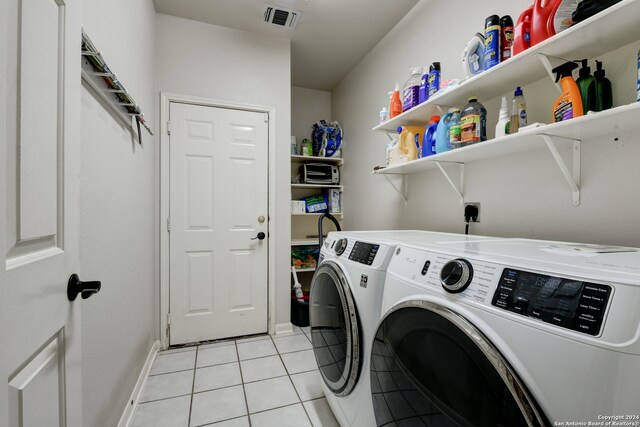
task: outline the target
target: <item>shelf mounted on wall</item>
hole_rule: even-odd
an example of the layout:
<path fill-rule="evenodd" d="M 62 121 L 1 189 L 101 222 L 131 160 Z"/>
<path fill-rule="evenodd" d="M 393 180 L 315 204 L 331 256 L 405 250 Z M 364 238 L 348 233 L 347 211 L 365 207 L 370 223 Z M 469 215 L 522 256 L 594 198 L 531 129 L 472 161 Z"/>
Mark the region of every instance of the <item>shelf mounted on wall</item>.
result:
<path fill-rule="evenodd" d="M 139 143 L 142 144 L 141 126 L 151 135 L 154 135 L 151 129 L 148 125 L 140 107 L 111 70 L 102 55 L 96 48 L 86 33 L 82 29 L 82 57 L 81 72 L 82 78 L 107 105 L 110 106 L 114 113 L 137 138 Z M 135 129 L 133 123 L 134 119 L 136 124 Z"/>

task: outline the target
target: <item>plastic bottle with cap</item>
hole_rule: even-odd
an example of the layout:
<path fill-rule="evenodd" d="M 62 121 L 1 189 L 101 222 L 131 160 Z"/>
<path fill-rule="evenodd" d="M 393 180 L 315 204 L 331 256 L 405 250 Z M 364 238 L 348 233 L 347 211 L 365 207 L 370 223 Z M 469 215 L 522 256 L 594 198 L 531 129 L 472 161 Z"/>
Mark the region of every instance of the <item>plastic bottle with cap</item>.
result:
<path fill-rule="evenodd" d="M 517 87 L 514 93 L 514 97 L 512 103 L 509 132 L 510 134 L 514 134 L 518 132 L 520 127 L 523 127 L 527 125 L 527 116 L 526 101 L 523 94 L 521 87 Z"/>

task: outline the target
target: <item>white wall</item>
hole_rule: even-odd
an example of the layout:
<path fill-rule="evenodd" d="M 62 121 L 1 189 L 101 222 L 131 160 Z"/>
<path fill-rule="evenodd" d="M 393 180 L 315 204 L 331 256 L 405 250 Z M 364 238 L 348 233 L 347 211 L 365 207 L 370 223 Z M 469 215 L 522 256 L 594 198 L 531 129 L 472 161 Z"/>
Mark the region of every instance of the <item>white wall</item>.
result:
<path fill-rule="evenodd" d="M 275 146 L 276 165 L 270 165 L 275 171 L 275 187 L 269 191 L 275 193 L 276 205 L 275 212 L 270 212 L 271 220 L 275 220 L 276 228 L 272 228 L 271 238 L 276 239 L 276 251 L 269 256 L 275 256 L 276 270 L 276 324 L 289 323 L 289 307 L 290 223 L 289 210 L 290 190 L 289 183 L 289 154 L 291 130 L 290 44 L 288 40 L 272 38 L 199 22 L 158 14 L 156 21 L 156 60 L 155 79 L 157 91 L 168 92 L 234 102 L 270 106 L 275 108 L 276 141 L 271 141 Z"/>
<path fill-rule="evenodd" d="M 292 135 L 296 136 L 299 141 L 303 138 L 310 138 L 313 124 L 322 119 L 331 120 L 331 92 L 299 87 L 291 87 L 291 127 Z"/>
<path fill-rule="evenodd" d="M 459 13 L 460 2 L 433 0 L 421 2 L 332 91 L 332 116 L 341 122 L 348 137 L 345 154 L 349 167 L 345 169 L 345 184 L 350 188 L 358 188 L 358 193 L 345 199 L 347 228 L 356 229 L 391 228 L 413 228 L 455 232 L 464 232 L 463 211 L 459 201 L 438 170 L 411 175 L 408 180 L 409 202 L 407 208 L 381 176 L 371 176 L 373 166 L 383 164 L 388 137 L 370 130 L 377 123 L 379 110 L 387 104 L 387 93 L 397 81 L 404 85 L 410 67 L 427 65 L 434 61 L 443 62 L 443 79 L 463 77 L 460 53 L 473 34 L 483 28 L 484 19 L 491 14 L 509 14 L 515 19 L 530 4 L 529 0 L 465 2 L 465 13 Z M 639 175 L 637 166 L 640 150 L 636 135 L 613 135 L 609 138 L 585 141 L 582 145 L 582 204 L 576 207 L 571 204 L 571 192 L 547 151 L 540 150 L 473 163 L 465 165 L 465 201 L 481 202 L 481 223 L 471 225 L 473 234 L 524 237 L 639 246 L 640 232 L 635 222 L 640 210 L 640 198 L 636 197 Z M 614 84 L 614 104 L 621 105 L 635 101 L 635 56 L 639 43 L 602 57 L 608 76 Z M 528 105 L 530 122 L 550 122 L 552 103 L 558 95 L 549 78 L 523 86 Z M 489 138 L 493 135 L 498 116 L 499 98 L 481 101 L 489 111 L 488 122 Z"/>
<path fill-rule="evenodd" d="M 157 287 L 157 235 L 158 225 L 156 179 L 156 140 L 144 132 L 142 148 L 133 141 L 132 135 L 88 89 L 82 88 L 82 124 L 81 215 L 81 279 L 86 280 L 102 280 L 101 293 L 82 301 L 83 408 L 83 426 L 112 426 L 117 424 L 154 340 L 158 338 Z M 152 0 L 136 1 L 118 0 L 109 2 L 84 0 L 82 4 L 82 17 L 84 28 L 123 83 L 140 105 L 154 130 L 159 128 L 154 112 L 155 107 L 153 56 L 155 14 Z"/>

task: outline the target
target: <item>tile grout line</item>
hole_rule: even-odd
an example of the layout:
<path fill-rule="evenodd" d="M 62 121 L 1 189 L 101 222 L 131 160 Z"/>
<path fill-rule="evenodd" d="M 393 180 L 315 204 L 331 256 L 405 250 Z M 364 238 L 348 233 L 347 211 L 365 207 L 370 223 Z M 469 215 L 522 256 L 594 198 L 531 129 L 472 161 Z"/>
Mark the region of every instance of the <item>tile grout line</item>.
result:
<path fill-rule="evenodd" d="M 305 406 L 303 401 L 302 400 L 299 393 L 294 384 L 289 373 L 289 371 L 284 361 L 280 352 L 276 347 L 277 353 L 278 351 L 278 356 L 280 359 L 287 373 L 287 376 L 297 396 L 304 412 L 310 425 L 313 426 L 313 424 Z M 274 341 L 274 345 L 275 347 L 275 343 Z"/>
<path fill-rule="evenodd" d="M 242 367 L 239 355 L 238 345 L 237 341 L 234 341 L 234 343 L 238 360 L 238 364 L 240 373 L 243 392 L 244 397 L 245 401 L 245 406 L 247 414 L 247 419 L 250 427 L 252 426 L 250 414 L 248 406 L 248 400 L 247 398 L 245 386 L 244 379 L 242 371 Z"/>
<path fill-rule="evenodd" d="M 197 363 L 199 347 L 200 346 L 196 347 L 196 356 L 194 362 L 194 366 L 193 370 L 194 370 L 192 385 L 191 397 L 190 399 L 189 414 L 187 427 L 190 427 L 191 423 L 191 419 L 193 406 L 193 400 L 195 385 L 195 381 L 197 369 Z"/>

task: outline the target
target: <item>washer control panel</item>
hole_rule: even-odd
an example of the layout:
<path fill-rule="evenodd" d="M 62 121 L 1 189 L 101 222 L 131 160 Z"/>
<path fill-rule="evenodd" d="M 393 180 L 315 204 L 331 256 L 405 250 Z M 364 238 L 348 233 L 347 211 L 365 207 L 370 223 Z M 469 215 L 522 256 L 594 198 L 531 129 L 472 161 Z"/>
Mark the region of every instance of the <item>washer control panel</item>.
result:
<path fill-rule="evenodd" d="M 547 323 L 595 336 L 599 335 L 608 301 L 611 295 L 612 290 L 611 286 L 551 276 L 508 268 L 504 268 L 492 301 L 492 305 L 509 311 L 540 320 Z"/>
<path fill-rule="evenodd" d="M 372 264 L 379 249 L 380 245 L 356 241 L 353 247 L 349 256 L 349 259 L 360 263 L 368 265 L 372 265 Z"/>

